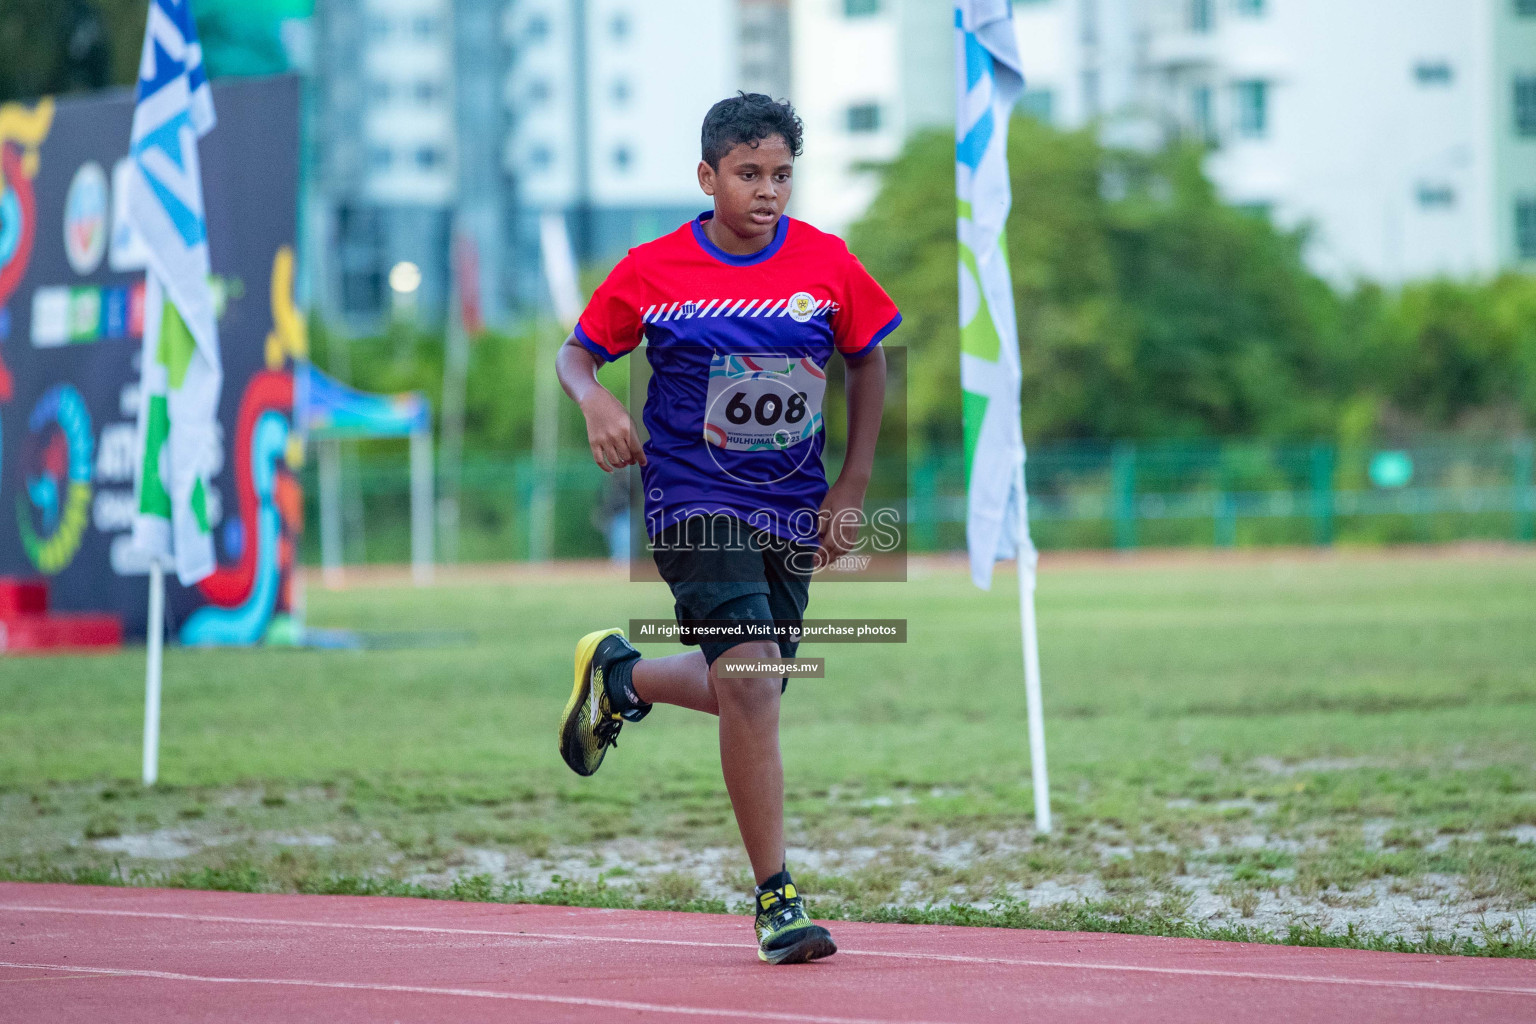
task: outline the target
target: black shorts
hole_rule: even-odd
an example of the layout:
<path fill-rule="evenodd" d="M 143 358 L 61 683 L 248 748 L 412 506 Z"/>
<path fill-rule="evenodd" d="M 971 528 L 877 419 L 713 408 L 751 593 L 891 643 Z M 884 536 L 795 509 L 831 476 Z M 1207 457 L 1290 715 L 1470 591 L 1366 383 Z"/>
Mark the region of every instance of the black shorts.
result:
<path fill-rule="evenodd" d="M 652 540 L 655 563 L 673 593 L 678 624 L 704 620 L 772 624 L 782 658 L 793 658 L 799 641 L 791 638 L 788 627 L 799 628 L 806 608 L 815 546 L 793 542 L 754 528 L 737 517 L 720 514 L 691 517 L 663 530 Z M 746 640 L 739 638 L 693 640 L 685 636 L 683 643 L 700 647 L 711 666 L 723 653 Z"/>

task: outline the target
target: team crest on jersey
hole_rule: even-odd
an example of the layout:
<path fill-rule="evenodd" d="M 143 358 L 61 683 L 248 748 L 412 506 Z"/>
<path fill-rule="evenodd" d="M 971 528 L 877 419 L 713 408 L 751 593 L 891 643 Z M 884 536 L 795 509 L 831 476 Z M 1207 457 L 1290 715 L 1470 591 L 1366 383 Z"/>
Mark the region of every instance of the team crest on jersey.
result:
<path fill-rule="evenodd" d="M 685 302 L 682 306 L 678 314 L 679 318 L 692 317 L 698 312 L 700 306 L 695 302 Z"/>
<path fill-rule="evenodd" d="M 788 312 L 792 319 L 800 323 L 808 322 L 811 318 L 816 307 L 816 302 L 810 293 L 802 291 L 792 296 L 788 305 Z"/>

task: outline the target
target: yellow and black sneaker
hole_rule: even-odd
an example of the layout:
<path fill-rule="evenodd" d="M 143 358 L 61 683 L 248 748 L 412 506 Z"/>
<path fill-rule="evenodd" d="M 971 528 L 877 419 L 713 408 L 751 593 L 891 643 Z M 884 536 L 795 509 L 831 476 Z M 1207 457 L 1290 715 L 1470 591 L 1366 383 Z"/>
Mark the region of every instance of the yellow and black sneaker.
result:
<path fill-rule="evenodd" d="M 558 732 L 559 751 L 568 766 L 579 775 L 590 776 L 599 768 L 608 747 L 614 746 L 623 721 L 639 721 L 650 709 L 651 705 L 639 702 L 628 680 L 629 671 L 640 654 L 625 638 L 621 629 L 613 628 L 588 633 L 576 645 L 573 690 L 564 711 Z M 618 675 L 624 677 L 621 684 L 614 688 Z"/>
<path fill-rule="evenodd" d="M 770 878 L 755 890 L 756 917 L 755 928 L 759 942 L 759 959 L 772 964 L 798 964 L 832 955 L 838 949 L 827 929 L 812 922 L 806 915 L 803 902 L 786 870 Z"/>

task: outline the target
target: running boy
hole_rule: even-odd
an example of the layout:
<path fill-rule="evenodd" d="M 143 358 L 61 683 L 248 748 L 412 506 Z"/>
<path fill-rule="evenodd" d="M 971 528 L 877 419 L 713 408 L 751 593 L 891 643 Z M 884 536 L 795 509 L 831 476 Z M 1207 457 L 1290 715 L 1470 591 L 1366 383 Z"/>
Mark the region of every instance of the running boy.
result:
<path fill-rule="evenodd" d="M 784 215 L 803 129 L 791 106 L 757 93 L 715 103 L 704 119 L 698 181 L 715 208 L 660 239 L 632 249 L 597 290 L 557 358 L 560 383 L 584 413 L 593 457 L 605 471 L 641 465 L 647 530 L 660 573 L 672 589 L 679 623 L 727 624 L 737 632 L 703 637 L 696 652 L 645 660 L 617 628 L 588 633 L 576 646 L 575 683 L 558 732 L 562 757 L 581 776 L 595 772 L 625 721 L 637 722 L 660 702 L 718 715 L 723 777 L 757 883 L 755 897 L 759 958 L 772 963 L 801 963 L 837 951 L 828 930 L 810 922 L 786 868 L 783 832 L 783 774 L 778 739 L 779 701 L 788 679 L 721 677 L 719 661 L 794 657 L 812 572 L 846 552 L 855 542 L 882 414 L 886 362 L 879 344 L 901 321 L 893 302 L 839 239 Z M 642 449 L 625 407 L 596 381 L 596 368 L 635 349 L 644 337 L 653 373 L 643 415 L 649 438 Z M 846 360 L 849 425 L 845 467 L 829 489 L 822 464 L 824 369 L 835 349 Z"/>

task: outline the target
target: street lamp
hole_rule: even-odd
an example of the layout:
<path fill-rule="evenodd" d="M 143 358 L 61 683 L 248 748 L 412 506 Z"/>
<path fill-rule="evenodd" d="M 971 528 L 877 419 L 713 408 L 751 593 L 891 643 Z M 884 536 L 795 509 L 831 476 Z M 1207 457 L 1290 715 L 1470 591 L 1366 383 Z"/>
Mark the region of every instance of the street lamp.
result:
<path fill-rule="evenodd" d="M 417 293 L 422 282 L 422 273 L 415 263 L 408 261 L 400 261 L 393 266 L 388 275 L 388 281 L 392 294 L 392 312 L 395 318 L 414 314 Z"/>

